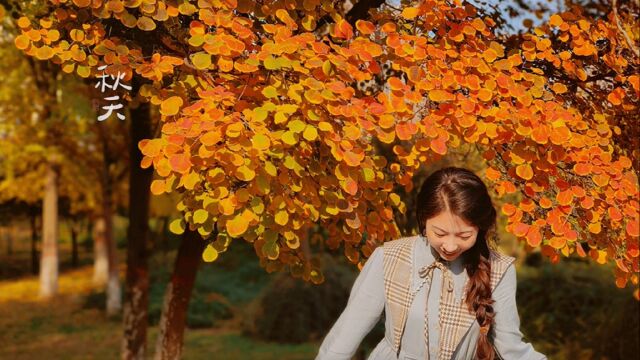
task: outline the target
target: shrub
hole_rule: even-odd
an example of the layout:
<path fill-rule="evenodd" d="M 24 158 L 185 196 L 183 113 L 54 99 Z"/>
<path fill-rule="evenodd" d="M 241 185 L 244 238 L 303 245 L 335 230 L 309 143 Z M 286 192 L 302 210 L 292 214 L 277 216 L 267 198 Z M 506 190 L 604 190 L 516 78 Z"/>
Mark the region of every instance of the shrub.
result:
<path fill-rule="evenodd" d="M 314 285 L 295 278 L 285 272 L 277 273 L 258 298 L 250 304 L 244 314 L 242 324 L 244 334 L 265 340 L 286 343 L 298 343 L 317 340 L 323 338 L 345 308 L 357 271 L 354 265 L 350 265 L 336 260 L 329 255 L 323 255 L 322 260 L 324 264 L 324 282 L 319 285 Z"/>

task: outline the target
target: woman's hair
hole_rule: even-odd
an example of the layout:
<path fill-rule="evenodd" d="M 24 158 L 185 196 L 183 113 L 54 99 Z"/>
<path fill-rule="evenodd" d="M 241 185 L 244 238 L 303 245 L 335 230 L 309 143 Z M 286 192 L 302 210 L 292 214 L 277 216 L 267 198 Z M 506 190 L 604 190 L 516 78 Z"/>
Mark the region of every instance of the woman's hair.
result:
<path fill-rule="evenodd" d="M 441 169 L 433 173 L 424 181 L 417 198 L 416 216 L 420 233 L 426 235 L 425 227 L 426 221 L 444 211 L 448 210 L 479 229 L 475 244 L 461 255 L 466 269 L 470 277 L 469 286 L 467 292 L 466 303 L 470 311 L 476 314 L 476 318 L 481 327 L 491 330 L 495 314 L 492 306 L 493 302 L 490 285 L 490 251 L 488 243 L 490 234 L 495 234 L 496 218 L 497 214 L 485 184 L 478 176 L 468 169 L 450 166 Z M 476 350 L 476 358 L 480 360 L 493 360 L 496 355 L 488 334 L 481 331 Z"/>

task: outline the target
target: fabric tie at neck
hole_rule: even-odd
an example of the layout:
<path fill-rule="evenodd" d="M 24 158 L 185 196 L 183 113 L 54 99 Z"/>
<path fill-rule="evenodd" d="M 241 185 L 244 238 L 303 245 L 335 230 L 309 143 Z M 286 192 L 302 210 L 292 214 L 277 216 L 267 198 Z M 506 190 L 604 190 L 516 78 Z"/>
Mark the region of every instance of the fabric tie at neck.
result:
<path fill-rule="evenodd" d="M 439 260 L 435 260 L 431 265 L 424 266 L 419 269 L 419 275 L 421 278 L 425 278 L 430 275 L 432 276 L 433 269 L 438 268 L 442 271 L 443 276 L 446 282 L 447 288 L 449 292 L 453 291 L 453 281 L 451 277 L 451 274 L 448 267 L 444 263 Z"/>

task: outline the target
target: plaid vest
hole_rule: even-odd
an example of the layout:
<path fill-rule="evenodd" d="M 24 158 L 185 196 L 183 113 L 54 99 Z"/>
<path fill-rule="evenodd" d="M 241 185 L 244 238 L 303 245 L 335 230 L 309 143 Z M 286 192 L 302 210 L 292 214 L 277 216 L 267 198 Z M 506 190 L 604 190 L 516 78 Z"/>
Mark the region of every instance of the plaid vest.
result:
<path fill-rule="evenodd" d="M 412 301 L 413 251 L 415 243 L 421 239 L 420 235 L 416 235 L 383 243 L 383 256 L 385 299 L 393 330 L 393 345 L 396 355 L 399 355 L 401 340 L 404 330 L 408 312 Z M 440 330 L 440 336 L 438 354 L 438 360 L 450 360 L 458 345 L 476 318 L 475 314 L 468 311 L 465 301 L 467 287 L 470 279 L 467 278 L 460 303 L 456 305 L 454 292 L 445 291 L 444 282 L 442 289 L 445 293 L 440 299 L 439 309 L 442 326 Z M 491 291 L 493 291 L 509 265 L 516 259 L 491 250 L 490 255 L 491 268 L 490 281 Z"/>

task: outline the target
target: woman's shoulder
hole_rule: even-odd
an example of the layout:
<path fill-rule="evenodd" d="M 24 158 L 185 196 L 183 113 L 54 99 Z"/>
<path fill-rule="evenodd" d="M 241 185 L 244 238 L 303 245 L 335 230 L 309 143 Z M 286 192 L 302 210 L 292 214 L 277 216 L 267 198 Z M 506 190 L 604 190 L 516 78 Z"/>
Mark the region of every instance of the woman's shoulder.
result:
<path fill-rule="evenodd" d="M 384 248 L 385 249 L 395 249 L 407 246 L 412 244 L 416 239 L 420 235 L 414 235 L 412 236 L 408 236 L 384 242 L 380 247 Z"/>
<path fill-rule="evenodd" d="M 490 261 L 493 263 L 499 264 L 505 266 L 505 267 L 515 262 L 516 258 L 502 253 L 499 250 L 495 249 L 490 249 Z"/>

